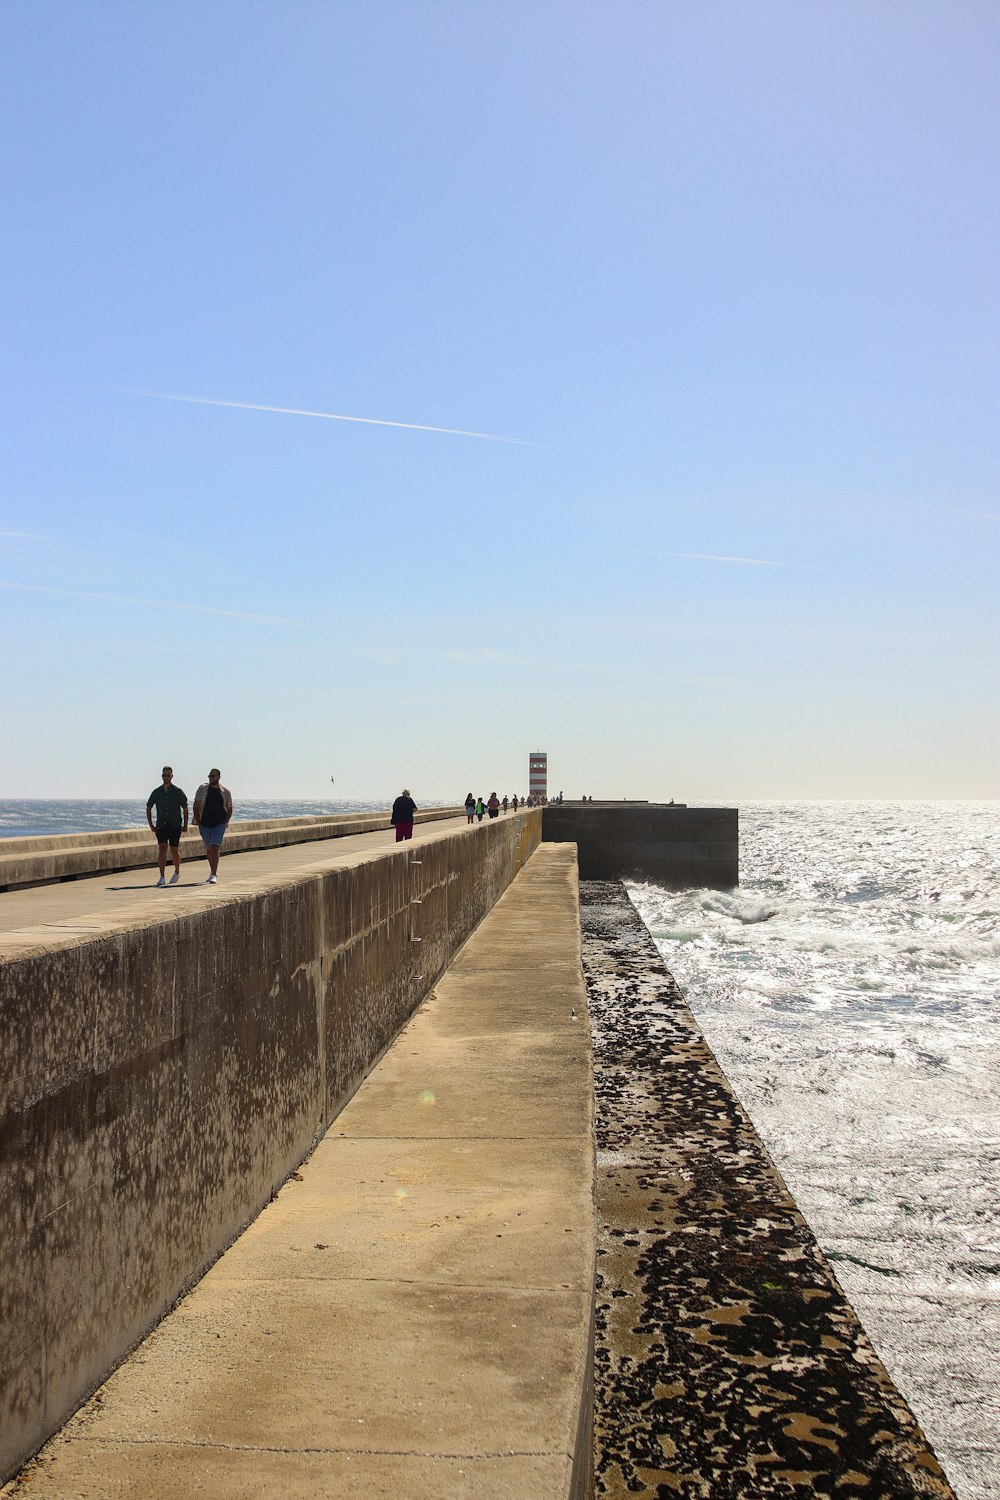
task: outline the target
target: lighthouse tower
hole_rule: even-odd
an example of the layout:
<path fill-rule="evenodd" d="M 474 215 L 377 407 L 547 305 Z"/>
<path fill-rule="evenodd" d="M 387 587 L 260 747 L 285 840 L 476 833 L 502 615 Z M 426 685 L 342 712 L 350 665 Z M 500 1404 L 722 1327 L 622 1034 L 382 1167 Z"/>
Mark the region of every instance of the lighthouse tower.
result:
<path fill-rule="evenodd" d="M 547 752 L 529 752 L 529 794 L 533 799 L 547 796 Z"/>

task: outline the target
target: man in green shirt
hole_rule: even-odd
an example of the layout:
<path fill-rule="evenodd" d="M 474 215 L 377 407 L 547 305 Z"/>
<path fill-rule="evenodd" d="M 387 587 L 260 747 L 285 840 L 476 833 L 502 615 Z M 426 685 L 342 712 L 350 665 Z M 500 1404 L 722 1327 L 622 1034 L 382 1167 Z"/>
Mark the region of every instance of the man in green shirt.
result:
<path fill-rule="evenodd" d="M 158 847 L 159 879 L 156 886 L 161 887 L 166 884 L 165 873 L 167 851 L 169 847 L 175 870 L 168 884 L 173 885 L 179 881 L 181 862 L 179 846 L 180 836 L 188 829 L 188 802 L 185 792 L 173 783 L 173 774 L 171 766 L 164 766 L 162 772 L 162 784 L 151 792 L 146 805 L 147 820 L 157 839 Z M 152 812 L 156 808 L 156 823 L 154 828 Z"/>

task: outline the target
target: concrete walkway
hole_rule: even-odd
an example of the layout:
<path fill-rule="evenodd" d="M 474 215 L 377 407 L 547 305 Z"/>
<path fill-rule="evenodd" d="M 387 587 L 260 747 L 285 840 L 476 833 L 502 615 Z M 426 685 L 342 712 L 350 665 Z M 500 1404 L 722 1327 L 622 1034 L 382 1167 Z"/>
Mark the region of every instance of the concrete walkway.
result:
<path fill-rule="evenodd" d="M 593 1104 L 589 1031 L 580 955 L 573 846 L 540 847 L 308 1160 L 243 1236 L 2 1495 L 56 1497 L 262 1497 L 547 1500 L 582 1492 L 591 1452 L 586 1419 L 594 1277 Z"/>
<path fill-rule="evenodd" d="M 390 826 L 380 831 L 228 855 L 223 844 L 218 886 L 207 886 L 207 859 L 184 862 L 177 886 L 157 889 L 158 870 L 154 868 L 76 878 L 72 881 L 0 892 L 0 935 L 43 926 L 104 926 L 108 923 L 162 914 L 166 903 L 196 893 L 201 900 L 214 900 L 241 888 L 249 889 L 273 876 L 304 872 L 338 862 L 356 862 L 359 853 L 382 850 L 395 845 L 395 831 Z M 416 825 L 411 843 L 415 845 L 466 828 L 471 835 L 480 824 L 468 825 L 464 815 Z M 155 861 L 155 844 L 152 848 L 151 858 Z M 168 875 L 173 871 L 168 860 Z"/>

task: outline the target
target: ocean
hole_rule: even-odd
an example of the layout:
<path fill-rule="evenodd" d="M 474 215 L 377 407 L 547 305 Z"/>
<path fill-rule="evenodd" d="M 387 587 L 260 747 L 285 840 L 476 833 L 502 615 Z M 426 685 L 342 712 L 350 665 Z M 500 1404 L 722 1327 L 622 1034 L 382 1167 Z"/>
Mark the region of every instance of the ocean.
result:
<path fill-rule="evenodd" d="M 774 803 L 740 803 L 741 885 L 733 894 L 701 890 L 670 892 L 651 884 L 629 885 L 630 895 L 894 1380 L 921 1422 L 961 1500 L 985 1500 L 1000 1491 L 1000 803 Z"/>
<path fill-rule="evenodd" d="M 886 1365 L 929 1436 L 961 1500 L 1000 1496 L 1000 817 L 1000 803 L 740 803 L 741 885 L 736 892 L 669 892 L 650 884 L 629 885 L 630 894 Z M 0 837 L 144 825 L 142 802 L 17 802 L 0 800 Z M 240 801 L 237 815 L 248 818 L 377 809 L 383 802 Z"/>

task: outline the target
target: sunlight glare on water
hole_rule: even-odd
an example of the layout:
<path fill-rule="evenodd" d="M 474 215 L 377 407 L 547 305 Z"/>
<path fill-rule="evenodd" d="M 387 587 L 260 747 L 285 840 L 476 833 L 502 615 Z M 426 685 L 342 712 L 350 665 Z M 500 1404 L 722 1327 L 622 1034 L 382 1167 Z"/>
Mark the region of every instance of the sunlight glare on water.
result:
<path fill-rule="evenodd" d="M 962 1500 L 985 1500 L 1000 1493 L 1000 1122 L 1000 803 L 751 803 L 740 806 L 741 886 L 736 892 L 666 891 L 653 885 L 630 885 L 630 894 L 894 1379 L 915 1410 Z"/>

